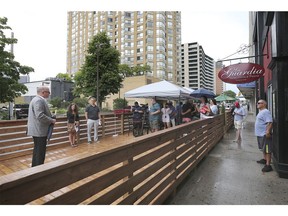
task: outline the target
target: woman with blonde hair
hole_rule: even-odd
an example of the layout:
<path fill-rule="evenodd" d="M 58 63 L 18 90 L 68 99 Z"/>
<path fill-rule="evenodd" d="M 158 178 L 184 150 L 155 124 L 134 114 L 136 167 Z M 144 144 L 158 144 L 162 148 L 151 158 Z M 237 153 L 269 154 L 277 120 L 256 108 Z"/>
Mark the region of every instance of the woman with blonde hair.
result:
<path fill-rule="evenodd" d="M 71 103 L 68 107 L 67 112 L 67 125 L 69 137 L 69 141 L 72 147 L 76 147 L 77 145 L 75 144 L 76 136 L 77 131 L 78 133 L 79 127 L 79 118 L 78 107 L 75 103 Z"/>

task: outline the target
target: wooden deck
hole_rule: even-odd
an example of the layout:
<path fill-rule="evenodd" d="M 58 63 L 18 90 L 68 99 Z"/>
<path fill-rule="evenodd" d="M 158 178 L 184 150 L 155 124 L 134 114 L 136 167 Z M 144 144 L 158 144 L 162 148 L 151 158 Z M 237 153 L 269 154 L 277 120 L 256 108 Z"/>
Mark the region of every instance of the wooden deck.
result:
<path fill-rule="evenodd" d="M 100 138 L 98 143 L 89 144 L 85 142 L 80 143 L 77 147 L 72 148 L 69 144 L 65 147 L 55 149 L 47 150 L 46 155 L 45 164 L 49 163 L 49 162 L 68 157 L 73 157 L 82 153 L 94 153 L 103 152 L 110 149 L 124 145 L 131 140 L 136 139 L 130 132 L 130 135 L 126 134 L 113 137 L 114 136 Z M 22 170 L 26 169 L 31 167 L 32 158 L 32 154 L 24 156 L 9 159 L 1 161 L 0 168 L 0 176 L 1 176 Z"/>
<path fill-rule="evenodd" d="M 47 148 L 45 164 L 31 168 L 32 154 L 1 160 L 0 171 L 0 204 L 62 204 L 156 204 L 161 204 L 177 187 L 218 142 L 230 126 L 231 120 L 221 115 L 212 119 L 200 120 L 136 138 L 131 134 L 124 133 L 117 136 L 111 136 L 103 136 L 108 133 L 105 127 L 99 143 L 87 144 L 85 134 L 82 134 L 81 142 L 76 148 L 72 148 L 67 142 L 65 137 L 61 137 L 61 148 L 59 143 L 57 148 Z M 5 144 L 5 140 L 12 138 L 12 133 L 0 135 L 0 143 Z M 125 130 L 125 118 L 119 118 L 122 124 L 120 132 Z M 61 127 L 65 124 L 60 122 L 57 130 L 65 132 Z M 2 131 L 7 130 L 2 127 Z"/>

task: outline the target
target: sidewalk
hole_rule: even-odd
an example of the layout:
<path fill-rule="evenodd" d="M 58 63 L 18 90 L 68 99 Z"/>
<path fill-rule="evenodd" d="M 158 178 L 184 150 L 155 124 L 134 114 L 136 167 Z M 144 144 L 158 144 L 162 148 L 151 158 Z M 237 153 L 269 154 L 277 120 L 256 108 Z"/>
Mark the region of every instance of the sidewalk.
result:
<path fill-rule="evenodd" d="M 242 133 L 242 142 L 240 145 L 234 142 L 235 134 L 235 130 L 231 129 L 222 140 L 198 166 L 190 175 L 184 183 L 180 185 L 175 196 L 166 201 L 166 204 L 177 205 L 256 205 L 269 204 L 278 205 L 288 205 L 288 179 L 280 179 L 272 163 L 273 171 L 263 174 L 261 170 L 263 166 L 255 162 L 262 158 L 263 154 L 258 149 L 256 139 L 254 135 L 254 128 L 255 116 L 249 115 L 246 121 L 245 128 Z"/>

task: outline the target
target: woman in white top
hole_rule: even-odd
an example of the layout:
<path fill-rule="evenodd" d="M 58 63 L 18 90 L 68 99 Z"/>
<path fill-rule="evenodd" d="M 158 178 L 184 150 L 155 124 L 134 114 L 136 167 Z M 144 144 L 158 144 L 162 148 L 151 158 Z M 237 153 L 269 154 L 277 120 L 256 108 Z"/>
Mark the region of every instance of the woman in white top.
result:
<path fill-rule="evenodd" d="M 213 115 L 217 115 L 218 113 L 218 108 L 216 102 L 216 100 L 215 99 L 211 99 L 210 102 L 210 109 L 213 114 Z"/>
<path fill-rule="evenodd" d="M 164 106 L 161 110 L 162 114 L 162 122 L 164 123 L 164 127 L 167 128 L 171 127 L 170 126 L 170 118 L 169 113 L 170 115 L 171 111 L 168 105 L 169 104 L 165 104 L 165 108 Z"/>

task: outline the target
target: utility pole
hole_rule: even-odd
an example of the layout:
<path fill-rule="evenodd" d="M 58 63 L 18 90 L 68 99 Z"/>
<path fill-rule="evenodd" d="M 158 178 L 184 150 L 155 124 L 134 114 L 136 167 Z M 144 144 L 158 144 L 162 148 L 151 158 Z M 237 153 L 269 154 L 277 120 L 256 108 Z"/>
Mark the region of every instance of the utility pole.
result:
<path fill-rule="evenodd" d="M 9 110 L 8 108 L 9 115 L 9 119 L 10 121 L 13 117 L 13 103 L 14 105 L 13 101 L 11 102 L 9 102 Z M 13 55 L 14 51 L 14 45 L 15 44 L 11 43 L 11 51 L 10 51 Z M 14 37 L 14 33 L 12 31 L 11 33 L 11 39 L 15 38 Z"/>

